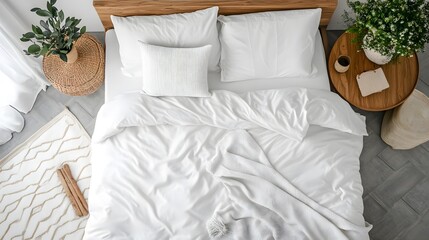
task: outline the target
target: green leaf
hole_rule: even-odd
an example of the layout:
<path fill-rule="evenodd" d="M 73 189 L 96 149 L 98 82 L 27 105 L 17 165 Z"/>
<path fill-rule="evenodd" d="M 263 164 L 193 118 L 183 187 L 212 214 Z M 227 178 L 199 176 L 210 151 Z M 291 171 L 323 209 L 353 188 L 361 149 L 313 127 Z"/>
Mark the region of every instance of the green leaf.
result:
<path fill-rule="evenodd" d="M 60 53 L 59 55 L 61 59 L 65 62 L 67 62 L 67 58 L 66 54 Z"/>
<path fill-rule="evenodd" d="M 47 20 L 46 22 L 42 20 L 41 19 L 40 24 L 44 29 L 49 30 L 49 26 Z"/>
<path fill-rule="evenodd" d="M 64 19 L 64 13 L 62 9 L 59 13 L 60 22 L 62 22 Z"/>
<path fill-rule="evenodd" d="M 50 0 L 50 4 L 53 5 L 58 1 L 55 0 Z"/>
<path fill-rule="evenodd" d="M 52 12 L 51 12 L 53 16 L 53 17 L 57 17 L 58 15 L 58 9 L 56 7 L 52 7 Z"/>
<path fill-rule="evenodd" d="M 28 38 L 23 37 L 19 39 L 23 42 L 27 42 L 31 40 Z"/>
<path fill-rule="evenodd" d="M 32 29 L 33 33 L 37 33 L 37 30 L 35 25 L 32 25 Z"/>
<path fill-rule="evenodd" d="M 80 33 L 81 35 L 85 33 L 86 31 L 86 26 L 84 26 L 80 29 Z"/>
<path fill-rule="evenodd" d="M 49 46 L 48 45 L 44 45 L 39 54 L 40 55 L 44 55 L 42 56 L 46 55 L 49 50 Z"/>
<path fill-rule="evenodd" d="M 55 21 L 55 20 L 54 18 L 50 18 L 49 21 L 50 27 L 51 25 L 54 31 L 57 30 L 59 31 L 61 22 L 59 21 Z"/>
<path fill-rule="evenodd" d="M 35 44 L 33 44 L 28 47 L 28 52 L 31 54 L 38 54 L 40 50 L 41 50 L 39 45 Z"/>
<path fill-rule="evenodd" d="M 41 41 L 44 40 L 45 36 L 42 34 L 44 33 L 40 34 L 36 34 L 35 37 L 36 39 Z"/>
<path fill-rule="evenodd" d="M 47 30 L 43 32 L 43 35 L 47 38 L 49 38 L 51 36 L 52 32 L 49 30 Z"/>
<path fill-rule="evenodd" d="M 28 32 L 24 34 L 23 33 L 23 37 L 27 38 L 31 38 L 35 37 L 35 34 L 32 32 Z"/>
<path fill-rule="evenodd" d="M 43 32 L 40 27 L 33 25 L 32 26 L 32 31 L 37 35 L 38 34 L 42 34 Z"/>
<path fill-rule="evenodd" d="M 36 14 L 43 17 L 52 17 L 52 15 L 49 11 L 40 9 L 36 11 Z"/>
<path fill-rule="evenodd" d="M 65 26 L 66 28 L 70 27 L 73 23 L 73 20 L 69 19 L 68 21 L 67 19 Z"/>
<path fill-rule="evenodd" d="M 50 2 L 47 2 L 47 8 L 50 13 L 53 13 L 52 4 L 51 6 Z"/>
<path fill-rule="evenodd" d="M 34 7 L 36 8 L 33 8 L 29 11 L 34 12 L 38 11 L 36 10 L 40 10 L 40 8 L 38 7 Z"/>
<path fill-rule="evenodd" d="M 52 18 L 49 18 L 48 21 L 49 25 L 53 27 L 54 29 L 54 23 Z"/>
<path fill-rule="evenodd" d="M 71 45 L 74 39 L 73 40 L 73 36 L 71 36 L 68 40 L 66 44 L 68 47 L 71 47 Z"/>
<path fill-rule="evenodd" d="M 81 21 L 81 19 L 77 19 L 75 20 L 74 20 L 72 25 L 73 27 L 78 25 Z"/>

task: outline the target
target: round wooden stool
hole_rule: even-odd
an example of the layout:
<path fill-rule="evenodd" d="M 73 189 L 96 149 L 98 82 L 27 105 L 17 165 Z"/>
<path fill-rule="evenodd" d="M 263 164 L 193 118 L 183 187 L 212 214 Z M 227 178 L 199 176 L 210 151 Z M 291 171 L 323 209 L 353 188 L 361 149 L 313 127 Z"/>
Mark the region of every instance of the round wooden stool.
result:
<path fill-rule="evenodd" d="M 75 46 L 77 48 L 78 58 L 75 63 L 68 63 L 64 62 L 56 55 L 45 56 L 43 60 L 43 70 L 47 79 L 51 82 L 52 86 L 59 90 L 61 92 L 73 96 L 79 96 L 91 94 L 97 90 L 102 84 L 104 80 L 105 59 L 103 46 L 92 36 L 88 34 L 84 34 L 76 41 Z"/>
<path fill-rule="evenodd" d="M 381 131 L 381 138 L 394 149 L 411 149 L 429 140 L 429 98 L 419 91 L 418 90 L 414 90 L 410 97 L 401 105 L 393 110 L 387 111 L 384 116 Z"/>

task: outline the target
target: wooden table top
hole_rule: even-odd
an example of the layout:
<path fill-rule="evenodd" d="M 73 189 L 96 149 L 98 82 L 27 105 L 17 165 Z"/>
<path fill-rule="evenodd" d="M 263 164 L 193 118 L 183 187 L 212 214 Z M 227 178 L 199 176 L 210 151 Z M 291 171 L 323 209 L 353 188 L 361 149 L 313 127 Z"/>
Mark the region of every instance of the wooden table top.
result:
<path fill-rule="evenodd" d="M 400 57 L 385 65 L 380 66 L 367 59 L 363 51 L 360 47 L 358 43 L 352 43 L 353 35 L 349 33 L 344 33 L 336 41 L 330 53 L 328 67 L 331 82 L 338 93 L 340 95 L 351 104 L 361 109 L 369 111 L 382 111 L 394 108 L 404 102 L 413 91 L 416 86 L 418 80 L 419 68 L 418 60 L 416 53 L 411 57 Z M 377 93 L 364 97 L 361 94 L 357 83 L 356 76 L 362 72 L 377 69 L 381 66 L 389 83 L 389 88 Z M 336 59 L 341 55 L 346 55 L 350 57 L 351 61 L 349 70 L 344 73 L 339 73 L 335 70 L 334 66 Z"/>

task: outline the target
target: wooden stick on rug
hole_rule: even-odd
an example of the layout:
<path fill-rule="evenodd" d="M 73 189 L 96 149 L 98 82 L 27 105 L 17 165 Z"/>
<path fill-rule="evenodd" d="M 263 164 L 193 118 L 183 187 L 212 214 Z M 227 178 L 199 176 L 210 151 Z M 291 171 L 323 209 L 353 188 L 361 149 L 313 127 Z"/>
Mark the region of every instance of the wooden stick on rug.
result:
<path fill-rule="evenodd" d="M 88 206 L 86 201 L 75 180 L 72 175 L 69 167 L 67 163 L 61 168 L 57 169 L 57 173 L 59 177 L 66 194 L 70 200 L 70 201 L 77 216 L 81 217 L 82 216 L 86 216 L 88 213 Z"/>

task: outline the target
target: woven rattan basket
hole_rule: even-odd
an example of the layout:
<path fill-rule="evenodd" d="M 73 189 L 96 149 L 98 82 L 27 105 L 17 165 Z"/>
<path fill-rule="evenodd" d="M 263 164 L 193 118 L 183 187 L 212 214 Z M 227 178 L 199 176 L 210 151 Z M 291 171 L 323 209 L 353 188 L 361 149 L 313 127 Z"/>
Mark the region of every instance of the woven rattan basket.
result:
<path fill-rule="evenodd" d="M 96 91 L 102 84 L 104 80 L 104 75 L 105 59 L 103 46 L 92 36 L 88 34 L 83 34 L 77 41 L 74 46 L 76 47 L 78 54 L 78 59 L 73 63 L 68 63 L 64 62 L 56 55 L 50 55 L 43 58 L 43 70 L 47 78 L 55 88 L 64 93 L 69 95 L 76 96 L 87 95 Z"/>

